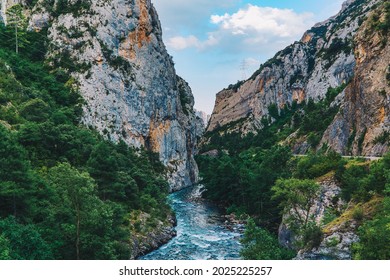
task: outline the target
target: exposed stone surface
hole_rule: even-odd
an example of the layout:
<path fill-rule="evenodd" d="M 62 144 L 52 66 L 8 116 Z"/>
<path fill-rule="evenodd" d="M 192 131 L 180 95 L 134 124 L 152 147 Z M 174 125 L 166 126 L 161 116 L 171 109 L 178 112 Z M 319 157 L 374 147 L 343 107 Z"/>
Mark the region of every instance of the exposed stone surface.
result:
<path fill-rule="evenodd" d="M 340 111 L 331 125 L 325 133 L 322 142 L 327 144 L 336 151 L 346 154 L 373 156 L 380 156 L 389 151 L 389 139 L 381 141 L 376 140 L 384 133 L 390 131 L 390 92 L 389 81 L 385 78 L 389 70 L 390 56 L 390 44 L 388 41 L 388 35 L 385 35 L 371 26 L 372 22 L 373 13 L 378 13 L 380 17 L 384 17 L 384 13 L 380 8 L 368 14 L 368 20 L 364 23 L 355 37 L 354 41 L 356 62 L 355 75 L 350 85 L 346 88 L 344 100 Z"/>
<path fill-rule="evenodd" d="M 339 198 L 341 192 L 340 188 L 332 176 L 327 176 L 318 182 L 321 187 L 317 197 L 314 204 L 310 209 L 309 215 L 316 224 L 319 225 L 322 223 L 326 209 L 332 209 L 336 211 L 341 211 L 345 203 Z M 289 228 L 286 222 L 290 215 L 286 214 L 283 218 L 283 220 L 279 228 L 279 233 L 278 235 L 279 243 L 284 246 L 290 248 L 294 248 L 294 243 L 297 237 L 294 234 Z"/>
<path fill-rule="evenodd" d="M 352 259 L 351 247 L 353 243 L 359 242 L 359 238 L 356 233 L 357 227 L 357 223 L 352 220 L 348 222 L 348 227 L 344 224 L 333 228 L 331 234 L 326 234 L 318 248 L 314 248 L 308 251 L 303 250 L 299 252 L 296 258 L 301 260 L 308 259 L 320 259 L 324 258 L 327 259 L 348 260 Z"/>
<path fill-rule="evenodd" d="M 158 248 L 162 245 L 165 244 L 174 237 L 176 236 L 176 232 L 174 228 L 176 224 L 176 220 L 174 216 L 169 217 L 165 223 L 161 221 L 156 221 L 157 225 L 150 230 L 147 226 L 148 220 L 150 219 L 150 215 L 146 213 L 139 213 L 138 217 L 134 217 L 137 221 L 139 228 L 132 230 L 133 234 L 131 242 L 132 250 L 130 259 L 135 259 L 148 253 Z"/>
<path fill-rule="evenodd" d="M 269 116 L 268 107 L 275 103 L 280 110 L 295 101 L 299 104 L 310 99 L 317 101 L 325 97 L 329 87 L 335 88 L 345 83 L 351 83 L 336 99 L 330 106 L 341 106 L 340 112 L 325 133 L 319 145 L 327 144 L 331 148 L 344 154 L 363 155 L 382 155 L 390 149 L 388 143 L 377 143 L 376 139 L 389 130 L 390 90 L 388 81 L 386 81 L 390 58 L 389 43 L 375 32 L 368 30 L 370 15 L 381 7 L 384 2 L 377 0 L 349 0 L 344 3 L 342 9 L 336 16 L 317 24 L 303 35 L 302 39 L 279 52 L 271 59 L 262 65 L 249 79 L 230 86 L 217 94 L 214 110 L 207 128 L 207 132 L 212 132 L 218 129 L 219 133 L 238 131 L 244 135 L 250 132 L 255 133 L 262 127 L 261 119 Z M 292 135 L 288 140 L 296 153 L 305 153 L 309 147 L 305 138 L 297 139 Z M 208 144 L 208 138 L 201 141 Z"/>
<path fill-rule="evenodd" d="M 308 259 L 312 260 L 325 259 L 348 260 L 352 259 L 352 245 L 359 241 L 357 230 L 364 220 L 372 219 L 373 215 L 377 212 L 378 206 L 382 202 L 382 197 L 374 197 L 368 202 L 356 204 L 352 202 L 347 203 L 341 199 L 341 189 L 338 182 L 334 178 L 333 173 L 329 173 L 321 178 L 317 179 L 321 187 L 319 194 L 310 210 L 310 214 L 317 226 L 321 227 L 322 236 L 318 245 L 313 248 L 305 246 L 299 251 L 295 259 L 304 260 Z M 288 226 L 288 221 L 289 215 L 284 215 L 283 220 L 279 228 L 279 232 L 278 236 L 280 244 L 286 247 L 296 249 L 295 242 L 300 239 Z M 326 211 L 331 211 L 335 216 L 329 216 L 325 221 Z"/>
<path fill-rule="evenodd" d="M 156 12 L 150 0 L 111 0 L 81 1 L 86 5 L 80 6 L 79 1 L 69 0 L 65 10 L 58 7 L 57 1 L 41 1 L 34 7 L 30 23 L 30 29 L 40 29 L 50 21 L 49 35 L 50 49 L 47 58 L 54 66 L 68 69 L 75 80 L 75 85 L 85 99 L 84 113 L 82 122 L 86 125 L 94 128 L 108 139 L 117 142 L 121 140 L 134 147 L 144 147 L 159 154 L 161 160 L 169 171 L 168 180 L 173 191 L 195 183 L 198 176 L 198 170 L 193 157 L 198 135 L 202 130 L 193 110 L 194 101 L 191 90 L 186 82 L 176 75 L 172 59 L 168 54 L 162 41 L 161 26 Z"/>

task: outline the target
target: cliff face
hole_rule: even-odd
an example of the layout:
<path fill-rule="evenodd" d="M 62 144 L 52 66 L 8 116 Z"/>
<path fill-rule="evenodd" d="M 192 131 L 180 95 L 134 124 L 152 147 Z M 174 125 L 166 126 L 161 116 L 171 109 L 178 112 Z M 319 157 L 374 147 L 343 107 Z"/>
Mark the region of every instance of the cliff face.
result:
<path fill-rule="evenodd" d="M 389 102 L 388 104 L 389 85 L 386 76 L 389 58 L 388 44 L 382 39 L 389 34 L 380 36 L 374 32 L 368 32 L 367 27 L 372 13 L 385 5 L 382 1 L 374 0 L 350 0 L 345 2 L 341 10 L 336 16 L 316 25 L 305 33 L 300 41 L 293 44 L 278 53 L 271 59 L 262 65 L 249 79 L 230 86 L 217 94 L 214 110 L 207 129 L 207 133 L 217 130 L 224 132 L 256 133 L 258 129 L 262 128 L 262 118 L 269 116 L 270 105 L 276 105 L 279 110 L 294 102 L 298 104 L 311 100 L 318 101 L 325 98 L 329 88 L 336 88 L 344 84 L 350 84 L 347 88 L 337 96 L 332 106 L 342 106 L 340 112 L 322 138 L 320 146 L 325 143 L 338 152 L 369 155 L 380 155 L 386 152 L 388 144 L 374 144 L 374 139 L 389 130 L 388 119 Z M 385 15 L 382 13 L 378 16 L 384 20 Z M 350 150 L 346 147 L 352 142 Z"/>
<path fill-rule="evenodd" d="M 383 6 L 369 13 L 368 18 L 359 30 L 354 40 L 356 64 L 355 71 L 355 75 L 349 86 L 345 89 L 345 96 L 340 110 L 333 122 L 325 133 L 322 142 L 327 144 L 335 150 L 344 153 L 360 154 L 373 156 L 382 155 L 389 151 L 390 111 L 390 82 L 389 78 L 390 54 L 390 45 L 388 41 L 389 30 L 382 29 L 376 26 L 387 19 L 390 15 L 386 14 L 385 7 Z"/>
<path fill-rule="evenodd" d="M 194 100 L 188 84 L 176 75 L 172 58 L 168 55 L 162 40 L 161 28 L 157 14 L 150 0 L 99 0 L 95 1 L 81 0 L 44 1 L 40 0 L 32 10 L 30 29 L 40 29 L 48 25 L 49 49 L 47 59 L 53 66 L 63 68 L 70 72 L 74 79 L 74 86 L 78 88 L 85 100 L 84 111 L 82 122 L 86 125 L 95 129 L 112 141 L 117 142 L 121 140 L 132 146 L 144 147 L 159 154 L 162 161 L 169 171 L 169 181 L 172 191 L 192 184 L 197 180 L 198 170 L 193 157 L 197 140 L 196 116 L 193 111 Z"/>

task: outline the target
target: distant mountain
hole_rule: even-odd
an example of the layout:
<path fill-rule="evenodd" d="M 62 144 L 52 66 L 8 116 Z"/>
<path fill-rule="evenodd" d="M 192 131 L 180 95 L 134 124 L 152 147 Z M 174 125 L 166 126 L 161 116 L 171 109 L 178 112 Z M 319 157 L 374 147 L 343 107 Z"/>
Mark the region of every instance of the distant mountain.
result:
<path fill-rule="evenodd" d="M 300 41 L 294 43 L 278 53 L 259 68 L 249 79 L 230 86 L 217 94 L 214 109 L 202 144 L 212 144 L 214 135 L 259 133 L 260 129 L 287 115 L 291 116 L 283 128 L 289 128 L 290 132 L 285 139 L 284 144 L 290 145 L 295 153 L 305 153 L 311 148 L 317 149 L 327 147 L 344 154 L 379 156 L 389 151 L 390 135 L 390 83 L 389 6 L 389 2 L 376 0 L 349 0 L 344 3 L 341 10 L 336 16 L 317 24 L 305 33 Z M 312 110 L 313 114 L 308 114 L 311 101 L 322 106 L 318 111 Z"/>

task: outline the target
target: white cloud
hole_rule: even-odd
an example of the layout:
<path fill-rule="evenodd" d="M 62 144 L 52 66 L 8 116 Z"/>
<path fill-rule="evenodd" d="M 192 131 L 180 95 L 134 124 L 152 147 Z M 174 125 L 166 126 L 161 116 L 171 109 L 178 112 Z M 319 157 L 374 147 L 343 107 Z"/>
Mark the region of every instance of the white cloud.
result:
<path fill-rule="evenodd" d="M 299 14 L 290 9 L 282 9 L 267 7 L 261 7 L 249 4 L 245 7 L 232 14 L 214 15 L 210 15 L 210 22 L 214 27 L 214 31 L 211 31 L 207 34 L 208 38 L 202 41 L 197 37 L 193 35 L 187 36 L 171 36 L 167 41 L 167 45 L 175 50 L 183 50 L 189 48 L 195 48 L 199 50 L 205 50 L 210 47 L 217 46 L 223 51 L 229 52 L 248 51 L 261 48 L 272 49 L 285 46 L 297 39 L 313 24 L 313 15 L 310 13 L 303 13 Z"/>
<path fill-rule="evenodd" d="M 160 19 L 163 23 L 164 26 L 168 26 L 172 29 L 177 28 L 179 24 L 182 27 L 197 29 L 200 27 L 206 27 L 203 25 L 208 23 L 203 21 L 207 19 L 212 12 L 219 8 L 226 8 L 231 7 L 235 5 L 241 1 L 239 0 L 225 0 L 221 1 L 209 0 L 198 0 L 194 1 L 192 0 L 188 1 L 180 0 L 152 0 L 153 4 L 156 8 L 160 17 Z"/>
<path fill-rule="evenodd" d="M 289 9 L 282 9 L 267 7 L 261 7 L 253 5 L 249 5 L 233 14 L 215 15 L 211 15 L 211 22 L 219 26 L 221 30 L 229 31 L 233 35 L 250 35 L 254 37 L 252 42 L 261 41 L 264 35 L 271 35 L 275 37 L 286 38 L 302 35 L 302 33 L 308 26 L 312 24 L 313 15 L 309 13 L 298 14 Z M 260 38 L 260 40 L 256 40 L 256 38 Z"/>
<path fill-rule="evenodd" d="M 178 36 L 172 37 L 168 39 L 167 46 L 173 49 L 178 51 L 193 47 L 199 50 L 202 50 L 206 48 L 217 44 L 219 42 L 218 41 L 214 36 L 210 34 L 207 40 L 203 41 L 199 40 L 196 36 L 192 35 L 186 37 L 182 36 Z"/>

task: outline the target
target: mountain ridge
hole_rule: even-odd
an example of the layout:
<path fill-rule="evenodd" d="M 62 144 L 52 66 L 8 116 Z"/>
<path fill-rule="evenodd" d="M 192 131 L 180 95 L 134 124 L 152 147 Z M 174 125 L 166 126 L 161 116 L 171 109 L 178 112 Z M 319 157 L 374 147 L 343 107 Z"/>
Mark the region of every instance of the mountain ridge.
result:
<path fill-rule="evenodd" d="M 278 52 L 274 57 L 263 64 L 248 80 L 239 82 L 217 93 L 215 106 L 202 143 L 206 144 L 210 142 L 210 136 L 214 134 L 239 133 L 243 135 L 250 133 L 256 133 L 264 127 L 264 119 L 270 119 L 268 123 L 275 121 L 270 110 L 275 105 L 279 114 L 283 110 L 292 106 L 307 103 L 311 100 L 317 102 L 325 99 L 330 89 L 344 87 L 337 95 L 332 97 L 334 101 L 331 106 L 338 107 L 344 104 L 345 88 L 351 81 L 355 75 L 357 60 L 355 52 L 356 37 L 363 23 L 369 20 L 368 16 L 374 11 L 381 10 L 383 5 L 380 1 L 349 0 L 344 3 L 340 13 L 316 25 L 304 33 L 301 40 Z M 341 153 L 357 155 L 361 152 L 365 155 L 382 155 L 389 149 L 385 147 L 374 148 L 368 142 L 378 137 L 381 132 L 388 131 L 389 123 L 385 122 L 381 130 L 365 140 L 359 145 L 368 147 L 360 150 L 356 149 L 348 150 L 344 138 L 348 139 L 352 133 L 352 128 L 339 137 L 337 145 L 324 135 L 324 130 L 315 136 L 321 140 L 321 145 L 325 144 Z M 296 139 L 292 134 L 290 138 L 295 140 L 294 152 L 303 153 L 307 151 L 310 146 L 307 142 L 307 138 Z M 383 91 L 388 92 L 388 85 L 385 85 Z M 385 81 L 385 75 L 377 78 Z M 352 141 L 359 143 L 358 136 Z M 313 148 L 320 148 L 323 146 L 317 145 Z"/>

